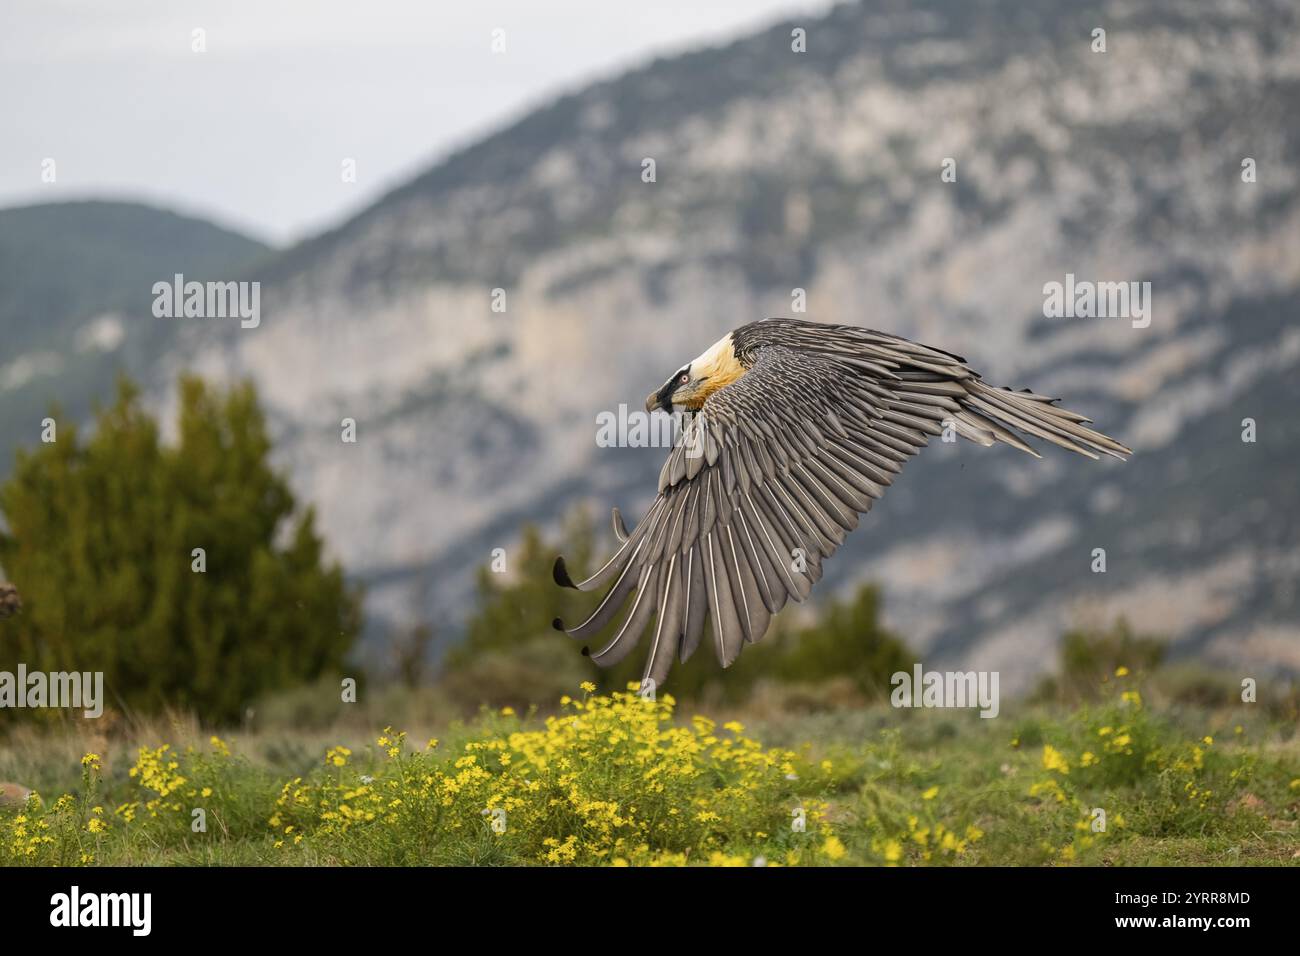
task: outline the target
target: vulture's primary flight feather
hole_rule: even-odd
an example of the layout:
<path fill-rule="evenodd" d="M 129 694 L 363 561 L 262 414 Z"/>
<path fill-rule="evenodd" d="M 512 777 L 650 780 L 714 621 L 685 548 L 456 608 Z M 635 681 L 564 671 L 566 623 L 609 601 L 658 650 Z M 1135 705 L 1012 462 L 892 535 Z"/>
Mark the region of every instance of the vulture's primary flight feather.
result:
<path fill-rule="evenodd" d="M 738 328 L 676 374 L 647 401 L 647 409 L 683 406 L 694 412 L 661 470 L 657 498 L 630 534 L 616 509 L 613 528 L 622 543 L 613 558 L 588 578 L 574 583 L 560 557 L 553 572 L 558 585 L 606 593 L 588 618 L 570 628 L 557 619 L 555 626 L 578 639 L 591 640 L 626 613 L 590 654 L 603 667 L 619 662 L 649 633 L 645 678 L 662 685 L 675 657 L 684 661 L 698 648 L 709 620 L 713 651 L 724 668 L 764 634 L 772 617 L 791 599 L 802 603 L 822 574 L 822 566 L 901 471 L 902 465 L 945 428 L 982 445 L 1004 442 L 1038 457 L 1017 431 L 1095 459 L 1103 454 L 1122 459 L 1131 449 L 1086 426 L 1090 419 L 1055 406 L 1053 398 L 986 385 L 958 356 L 878 331 L 785 319 L 769 319 Z"/>

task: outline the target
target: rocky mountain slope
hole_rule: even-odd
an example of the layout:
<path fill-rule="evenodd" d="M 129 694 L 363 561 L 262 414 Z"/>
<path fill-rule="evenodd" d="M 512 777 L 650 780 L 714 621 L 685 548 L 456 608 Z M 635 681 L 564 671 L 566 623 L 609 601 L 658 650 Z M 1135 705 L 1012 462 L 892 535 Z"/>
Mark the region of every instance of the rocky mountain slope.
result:
<path fill-rule="evenodd" d="M 298 491 L 319 504 L 325 533 L 353 572 L 369 581 L 372 615 L 435 614 L 456 622 L 475 569 L 527 519 L 553 520 L 579 500 L 636 513 L 651 500 L 662 450 L 597 447 L 596 414 L 625 403 L 635 411 L 648 390 L 730 328 L 765 315 L 791 314 L 802 289 L 808 318 L 891 330 L 964 355 L 990 381 L 1062 396 L 1136 451 L 1131 463 L 1090 462 L 1053 449 L 1039 462 L 1010 449 L 937 444 L 914 463 L 830 565 L 823 592 L 866 578 L 884 583 L 890 620 L 933 665 L 1000 668 L 1010 688 L 1047 666 L 1065 626 L 1125 613 L 1136 626 L 1171 636 L 1176 651 L 1247 670 L 1300 670 L 1296 476 L 1300 387 L 1300 9 L 1288 2 L 1225 3 L 1215 0 L 1024 5 L 1018 0 L 927 0 L 839 6 L 823 18 L 791 21 L 719 48 L 654 63 L 565 98 L 438 164 L 338 229 L 292 249 L 265 268 L 261 327 L 186 325 L 157 382 L 190 365 L 216 377 L 253 375 L 272 413 Z M 1151 282 L 1151 323 L 1142 329 L 1126 318 L 1046 318 L 1043 287 L 1069 275 L 1088 281 Z M 359 442 L 340 442 L 342 418 L 357 419 Z M 1242 442 L 1242 419 L 1256 420 L 1257 442 Z M 1106 573 L 1092 572 L 1095 548 L 1106 549 Z M 792 50 L 793 30 L 806 30 L 806 53 Z M 1094 51 L 1094 28 L 1105 29 L 1106 52 Z"/>

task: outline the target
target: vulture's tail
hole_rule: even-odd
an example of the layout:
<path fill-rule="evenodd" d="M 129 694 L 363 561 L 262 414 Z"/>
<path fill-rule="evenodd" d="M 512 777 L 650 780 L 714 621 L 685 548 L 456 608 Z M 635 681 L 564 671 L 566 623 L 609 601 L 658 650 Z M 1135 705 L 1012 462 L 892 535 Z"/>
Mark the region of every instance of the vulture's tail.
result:
<path fill-rule="evenodd" d="M 1042 457 L 1014 432 L 1047 440 L 1062 447 L 1094 459 L 1102 453 L 1125 461 L 1132 450 L 1108 436 L 1085 426 L 1092 421 L 1083 415 L 1055 406 L 1056 400 L 1030 392 L 990 387 L 975 376 L 960 382 L 966 394 L 957 400 L 961 410 L 952 417 L 953 427 L 958 434 L 986 446 L 1001 441 L 1037 457 Z"/>

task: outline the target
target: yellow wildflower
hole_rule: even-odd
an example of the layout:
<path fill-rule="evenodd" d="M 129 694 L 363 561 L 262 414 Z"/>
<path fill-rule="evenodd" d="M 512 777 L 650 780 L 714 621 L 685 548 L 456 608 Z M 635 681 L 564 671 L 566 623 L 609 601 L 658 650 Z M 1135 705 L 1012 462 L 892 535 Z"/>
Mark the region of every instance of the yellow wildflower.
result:
<path fill-rule="evenodd" d="M 1064 775 L 1068 775 L 1070 771 L 1068 763 L 1063 755 L 1050 745 L 1045 744 L 1043 748 L 1042 759 L 1042 764 L 1044 769 L 1057 771 Z"/>

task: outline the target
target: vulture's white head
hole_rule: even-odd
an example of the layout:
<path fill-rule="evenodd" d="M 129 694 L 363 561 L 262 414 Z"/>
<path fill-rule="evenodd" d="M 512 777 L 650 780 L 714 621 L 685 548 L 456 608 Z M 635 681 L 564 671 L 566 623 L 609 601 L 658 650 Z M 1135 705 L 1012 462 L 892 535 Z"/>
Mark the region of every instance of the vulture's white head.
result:
<path fill-rule="evenodd" d="M 658 408 L 670 412 L 675 404 L 697 411 L 712 393 L 741 377 L 747 370 L 737 357 L 731 333 L 729 333 L 703 353 L 671 376 L 662 387 L 648 396 L 645 407 L 648 412 Z"/>

